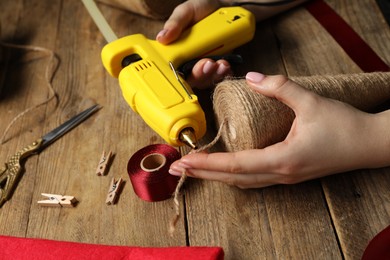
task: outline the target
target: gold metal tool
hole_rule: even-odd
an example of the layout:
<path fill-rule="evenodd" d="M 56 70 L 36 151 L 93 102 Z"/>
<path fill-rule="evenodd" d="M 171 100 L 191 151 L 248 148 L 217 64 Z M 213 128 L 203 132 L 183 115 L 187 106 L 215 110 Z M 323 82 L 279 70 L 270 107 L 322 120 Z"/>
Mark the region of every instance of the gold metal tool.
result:
<path fill-rule="evenodd" d="M 20 150 L 13 155 L 9 159 L 0 170 L 0 208 L 6 201 L 10 199 L 13 191 L 16 188 L 17 182 L 20 177 L 22 170 L 21 161 L 31 155 L 36 154 L 40 152 L 59 138 L 71 130 L 99 109 L 100 109 L 100 105 L 94 105 L 64 123 L 42 137 L 33 142 L 29 145 Z"/>
<path fill-rule="evenodd" d="M 197 149 L 197 140 L 194 132 L 192 128 L 184 128 L 180 133 L 179 137 L 180 141 L 187 145 L 188 146 L 193 149 Z"/>

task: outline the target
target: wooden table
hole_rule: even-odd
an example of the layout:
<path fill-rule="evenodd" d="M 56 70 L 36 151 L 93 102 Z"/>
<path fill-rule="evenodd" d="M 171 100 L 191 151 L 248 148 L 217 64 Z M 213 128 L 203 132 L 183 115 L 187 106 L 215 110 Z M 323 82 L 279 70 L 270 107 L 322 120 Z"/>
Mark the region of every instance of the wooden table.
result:
<path fill-rule="evenodd" d="M 168 237 L 167 229 L 174 212 L 172 200 L 154 203 L 144 202 L 135 195 L 127 175 L 126 166 L 131 155 L 144 146 L 163 142 L 128 106 L 122 97 L 117 80 L 108 75 L 101 64 L 100 51 L 106 42 L 79 0 L 30 0 L 4 0 L 0 2 L 1 41 L 39 46 L 53 50 L 60 59 L 59 68 L 53 79 L 53 86 L 58 98 L 27 114 L 12 127 L 8 135 L 8 141 L 1 146 L 0 157 L 4 161 L 16 151 L 95 102 L 103 106 L 100 111 L 38 155 L 29 158 L 24 165 L 25 171 L 13 196 L 0 210 L 0 234 L 4 235 L 114 245 L 149 246 L 222 246 L 228 259 L 359 259 L 370 239 L 390 223 L 390 169 L 359 170 L 294 185 L 283 185 L 260 189 L 242 190 L 219 183 L 192 179 L 187 181 L 182 198 L 182 216 L 173 237 Z M 343 50 L 304 8 L 298 8 L 275 18 L 258 24 L 255 40 L 236 51 L 243 55 L 246 62 L 236 73 L 241 76 L 250 69 L 268 74 L 303 75 L 353 73 L 360 71 Z M 0 135 L 18 113 L 46 99 L 49 94 L 44 74 L 49 59 L 42 53 L 3 48 L 0 76 L 2 92 L 0 99 Z M 329 4 L 353 27 L 386 63 L 390 65 L 390 31 L 374 0 L 356 0 L 352 1 L 326 0 Z M 105 6 L 99 6 L 119 37 L 139 32 L 153 39 L 164 23 Z M 75 196 L 80 201 L 76 208 L 45 208 L 37 204 L 42 192 Z M 123 177 L 126 181 L 117 205 L 107 206 L 105 201 L 111 177 Z M 111 150 L 116 154 L 107 176 L 96 177 L 95 170 L 103 150 Z"/>

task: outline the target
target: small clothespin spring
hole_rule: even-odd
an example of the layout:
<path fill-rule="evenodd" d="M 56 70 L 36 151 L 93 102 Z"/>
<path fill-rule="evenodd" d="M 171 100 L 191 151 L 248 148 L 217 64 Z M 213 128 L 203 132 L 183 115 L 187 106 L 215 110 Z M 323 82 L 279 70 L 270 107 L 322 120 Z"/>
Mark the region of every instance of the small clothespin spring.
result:
<path fill-rule="evenodd" d="M 120 178 L 117 180 L 114 179 L 116 178 L 112 178 L 107 196 L 106 200 L 106 204 L 108 205 L 112 205 L 116 203 L 119 196 L 120 190 L 123 182 L 122 178 Z"/>
<path fill-rule="evenodd" d="M 74 207 L 78 201 L 77 200 L 75 197 L 71 196 L 66 196 L 54 194 L 50 194 L 42 193 L 41 195 L 46 197 L 49 199 L 37 201 L 39 202 L 37 203 L 42 206 L 64 207 Z"/>
<path fill-rule="evenodd" d="M 99 176 L 103 176 L 106 175 L 108 166 L 109 162 L 110 163 L 112 156 L 112 152 L 110 151 L 106 156 L 105 151 L 103 151 L 102 155 L 97 168 L 96 170 L 96 174 Z"/>

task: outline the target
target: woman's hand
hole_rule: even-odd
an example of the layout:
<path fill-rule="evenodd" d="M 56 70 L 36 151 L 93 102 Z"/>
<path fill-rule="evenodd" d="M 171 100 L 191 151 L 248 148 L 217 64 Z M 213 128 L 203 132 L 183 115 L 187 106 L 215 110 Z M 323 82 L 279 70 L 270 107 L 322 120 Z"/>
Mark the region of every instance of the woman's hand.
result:
<path fill-rule="evenodd" d="M 169 44 L 177 39 L 184 30 L 206 17 L 220 7 L 220 2 L 217 0 L 189 0 L 178 6 L 174 10 L 172 14 L 166 22 L 162 30 L 157 35 L 156 40 L 163 44 Z M 199 88 L 203 88 L 211 86 L 220 81 L 226 76 L 231 74 L 232 72 L 230 64 L 225 60 L 214 61 L 210 59 L 202 59 L 192 68 L 192 73 L 188 76 L 187 81 L 190 85 Z"/>
<path fill-rule="evenodd" d="M 390 147 L 390 135 L 388 131 L 390 124 L 389 111 L 378 114 L 368 114 L 342 102 L 322 97 L 305 89 L 283 76 L 265 76 L 258 73 L 251 72 L 246 75 L 247 82 L 254 90 L 271 98 L 275 98 L 289 106 L 294 112 L 296 116 L 286 140 L 263 149 L 242 151 L 231 153 L 197 153 L 186 155 L 171 165 L 170 173 L 174 175 L 181 175 L 184 171 L 189 176 L 203 179 L 220 181 L 243 188 L 263 187 L 276 184 L 291 184 L 332 174 L 360 168 L 372 168 L 390 165 L 390 156 L 387 155 Z"/>

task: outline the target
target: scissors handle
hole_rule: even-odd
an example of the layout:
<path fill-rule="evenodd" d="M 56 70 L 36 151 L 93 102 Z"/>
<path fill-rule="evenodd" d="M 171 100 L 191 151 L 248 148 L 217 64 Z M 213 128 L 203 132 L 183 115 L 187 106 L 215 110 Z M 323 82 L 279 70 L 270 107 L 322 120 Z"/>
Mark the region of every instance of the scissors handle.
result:
<path fill-rule="evenodd" d="M 22 171 L 21 160 L 29 156 L 35 152 L 39 150 L 43 142 L 42 138 L 35 141 L 31 144 L 25 147 L 17 152 L 12 156 L 9 159 L 0 170 L 0 207 L 10 198 L 19 178 Z"/>

